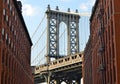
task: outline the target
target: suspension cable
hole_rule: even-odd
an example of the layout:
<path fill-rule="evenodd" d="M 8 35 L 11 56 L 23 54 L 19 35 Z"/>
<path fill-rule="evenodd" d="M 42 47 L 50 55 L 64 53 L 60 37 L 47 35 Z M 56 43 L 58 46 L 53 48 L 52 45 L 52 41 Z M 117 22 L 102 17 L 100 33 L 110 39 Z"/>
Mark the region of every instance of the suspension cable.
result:
<path fill-rule="evenodd" d="M 64 55 L 65 55 L 65 32 L 64 32 Z M 64 30 L 65 31 L 65 30 Z"/>
<path fill-rule="evenodd" d="M 45 35 L 45 33 L 47 29 L 46 27 L 44 30 L 35 44 L 32 48 L 32 50 L 33 50 L 40 40 L 42 37 L 44 33 Z"/>
<path fill-rule="evenodd" d="M 66 29 L 64 29 L 64 31 L 62 33 L 59 37 L 60 40 L 64 34 L 64 49 L 65 51 L 65 35 Z M 65 54 L 65 53 L 63 50 L 62 52 Z"/>
<path fill-rule="evenodd" d="M 66 30 L 65 29 L 59 37 L 59 39 L 62 37 Z"/>
<path fill-rule="evenodd" d="M 43 59 L 42 57 L 36 65 L 38 66 L 41 62 L 42 61 L 46 58 L 44 56 Z"/>
<path fill-rule="evenodd" d="M 34 62 L 43 51 L 46 47 L 45 45 L 43 48 L 37 55 L 34 59 L 35 60 L 32 60 L 31 64 L 34 63 Z"/>
<path fill-rule="evenodd" d="M 41 21 L 36 29 L 33 34 L 31 38 L 33 38 L 35 34 L 38 30 L 42 23 L 45 18 L 45 13 Z"/>

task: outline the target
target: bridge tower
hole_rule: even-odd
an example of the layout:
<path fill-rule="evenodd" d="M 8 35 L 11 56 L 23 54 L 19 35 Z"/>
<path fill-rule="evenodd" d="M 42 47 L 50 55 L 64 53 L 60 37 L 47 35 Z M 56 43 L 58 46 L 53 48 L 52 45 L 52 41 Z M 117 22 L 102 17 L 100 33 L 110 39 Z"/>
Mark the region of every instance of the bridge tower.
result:
<path fill-rule="evenodd" d="M 48 64 L 51 60 L 51 58 L 55 58 L 56 59 L 60 58 L 59 51 L 59 27 L 61 26 L 59 26 L 61 22 L 64 22 L 67 26 L 67 55 L 69 55 L 74 54 L 79 52 L 79 19 L 80 17 L 78 13 L 78 11 L 77 9 L 75 13 L 70 12 L 70 10 L 69 8 L 67 12 L 63 12 L 59 11 L 59 9 L 57 5 L 56 10 L 51 10 L 50 6 L 49 4 L 46 12 L 47 18 L 47 51 L 46 60 Z"/>

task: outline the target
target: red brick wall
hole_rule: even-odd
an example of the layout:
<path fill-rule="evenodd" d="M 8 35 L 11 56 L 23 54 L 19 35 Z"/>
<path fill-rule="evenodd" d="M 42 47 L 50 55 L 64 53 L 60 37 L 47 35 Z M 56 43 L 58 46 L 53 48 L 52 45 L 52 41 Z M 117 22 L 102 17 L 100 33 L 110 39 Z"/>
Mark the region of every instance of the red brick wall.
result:
<path fill-rule="evenodd" d="M 83 80 L 84 84 L 92 84 L 92 61 L 91 48 L 92 48 L 91 43 L 91 38 L 89 38 L 89 40 L 86 46 L 86 48 L 84 52 L 83 63 Z M 86 82 L 86 80 L 87 80 L 87 81 Z"/>
<path fill-rule="evenodd" d="M 119 51 L 120 47 L 120 7 L 119 3 L 120 5 L 120 0 L 115 0 L 114 3 L 114 7 L 115 5 L 114 10 L 114 20 L 115 24 L 114 22 L 115 26 L 114 24 L 115 30 L 115 45 L 116 49 L 115 53 L 116 59 L 116 68 L 117 66 L 116 70 L 117 80 L 117 84 L 120 84 L 120 49 Z"/>
<path fill-rule="evenodd" d="M 1 32 L 2 22 L 1 18 L 2 20 L 2 13 L 1 15 L 2 11 L 2 0 L 0 0 L 0 19 L 1 17 L 0 22 L 0 48 L 1 46 Z M 1 76 L 2 72 L 1 74 L 2 69 L 1 65 L 2 67 L 1 60 L 2 62 L 1 56 L 2 58 L 1 51 L 1 47 L 0 50 L 0 81 L 1 80 Z M 0 82 L 0 84 L 1 84 L 1 81 Z"/>
<path fill-rule="evenodd" d="M 32 71 L 31 72 L 30 62 L 30 58 L 31 46 L 32 44 L 27 30 L 22 16 L 18 10 L 17 3 L 16 5 L 16 0 L 10 0 L 9 4 L 7 1 L 9 0 L 4 0 L 6 2 L 0 3 L 0 7 L 3 6 L 3 8 L 0 8 L 1 11 L 2 9 L 2 12 L 0 12 L 2 19 L 0 19 L 0 24 L 2 24 L 2 26 L 0 25 L 1 26 L 0 29 L 1 42 L 0 45 L 0 56 L 1 58 L 0 65 L 1 63 L 0 68 L 1 69 L 2 66 L 2 70 L 0 70 L 0 76 L 3 79 L 0 79 L 1 84 L 33 84 Z"/>
<path fill-rule="evenodd" d="M 120 12 L 120 0 L 96 0 L 96 3 L 93 10 L 92 15 L 90 19 L 90 26 L 91 41 L 92 49 L 91 47 L 92 54 L 92 84 L 120 84 L 120 66 L 119 68 L 120 62 L 120 54 L 119 50 L 120 46 Z M 103 46 L 102 51 L 101 49 L 101 45 Z M 89 78 L 89 76 L 91 73 L 89 73 L 88 76 Z M 88 49 L 86 45 L 86 50 Z M 85 79 L 84 79 L 86 81 L 90 81 Z M 91 67 L 90 65 L 90 67 L 88 66 L 90 69 Z M 86 68 L 84 69 L 89 69 L 87 68 Z M 86 83 L 84 84 L 89 84 L 87 83 Z M 102 8 L 102 12 L 101 10 Z M 88 52 L 90 52 L 89 50 Z M 90 58 L 89 59 L 90 61 Z"/>
<path fill-rule="evenodd" d="M 116 66 L 117 70 L 115 71 L 117 71 L 116 76 L 117 74 L 117 84 L 120 84 L 120 12 L 119 10 L 119 14 L 115 14 L 114 20 L 115 22 L 115 42 L 116 46 L 115 44 L 116 50 L 115 54 L 116 52 Z M 120 6 L 119 5 L 119 7 L 120 7 Z"/>

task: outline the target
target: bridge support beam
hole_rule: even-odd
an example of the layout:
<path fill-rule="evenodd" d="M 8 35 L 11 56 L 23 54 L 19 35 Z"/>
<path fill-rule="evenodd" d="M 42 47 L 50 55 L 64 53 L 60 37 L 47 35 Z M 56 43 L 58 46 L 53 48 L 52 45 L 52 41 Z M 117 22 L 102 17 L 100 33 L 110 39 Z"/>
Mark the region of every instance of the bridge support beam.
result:
<path fill-rule="evenodd" d="M 54 84 L 61 84 L 61 81 L 59 80 L 54 80 Z"/>
<path fill-rule="evenodd" d="M 50 84 L 50 76 L 48 74 L 47 80 L 47 84 Z"/>
<path fill-rule="evenodd" d="M 50 62 L 50 58 L 47 54 L 46 59 L 46 63 L 49 64 Z"/>

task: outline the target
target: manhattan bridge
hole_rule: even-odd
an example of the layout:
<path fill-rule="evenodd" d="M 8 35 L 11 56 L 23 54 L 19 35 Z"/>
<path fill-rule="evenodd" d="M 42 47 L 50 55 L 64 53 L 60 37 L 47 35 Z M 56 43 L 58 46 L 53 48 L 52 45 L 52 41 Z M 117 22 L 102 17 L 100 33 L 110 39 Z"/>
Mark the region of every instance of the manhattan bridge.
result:
<path fill-rule="evenodd" d="M 34 68 L 33 72 L 34 76 L 35 84 L 39 84 L 43 82 L 47 82 L 47 84 L 60 84 L 63 82 L 65 82 L 67 84 L 81 84 L 82 72 L 82 67 L 83 51 L 84 49 L 80 47 L 84 45 L 87 43 L 87 35 L 89 35 L 85 29 L 86 27 L 87 29 L 89 25 L 89 18 L 90 14 L 84 13 L 79 13 L 78 10 L 75 10 L 75 12 L 71 12 L 70 8 L 69 7 L 67 12 L 60 11 L 58 7 L 58 5 L 55 10 L 50 9 L 50 5 L 48 5 L 46 12 L 40 23 L 33 34 L 32 38 L 34 38 L 37 31 L 41 31 L 42 32 L 38 35 L 38 39 L 35 43 L 32 48 L 32 54 L 34 54 L 35 55 L 33 60 L 32 61 L 33 66 L 34 64 Z M 82 38 L 86 41 L 82 41 L 80 40 Z M 80 34 L 83 33 L 83 35 Z M 42 27 L 40 26 L 43 25 Z M 81 38 L 79 37 L 82 36 Z"/>

